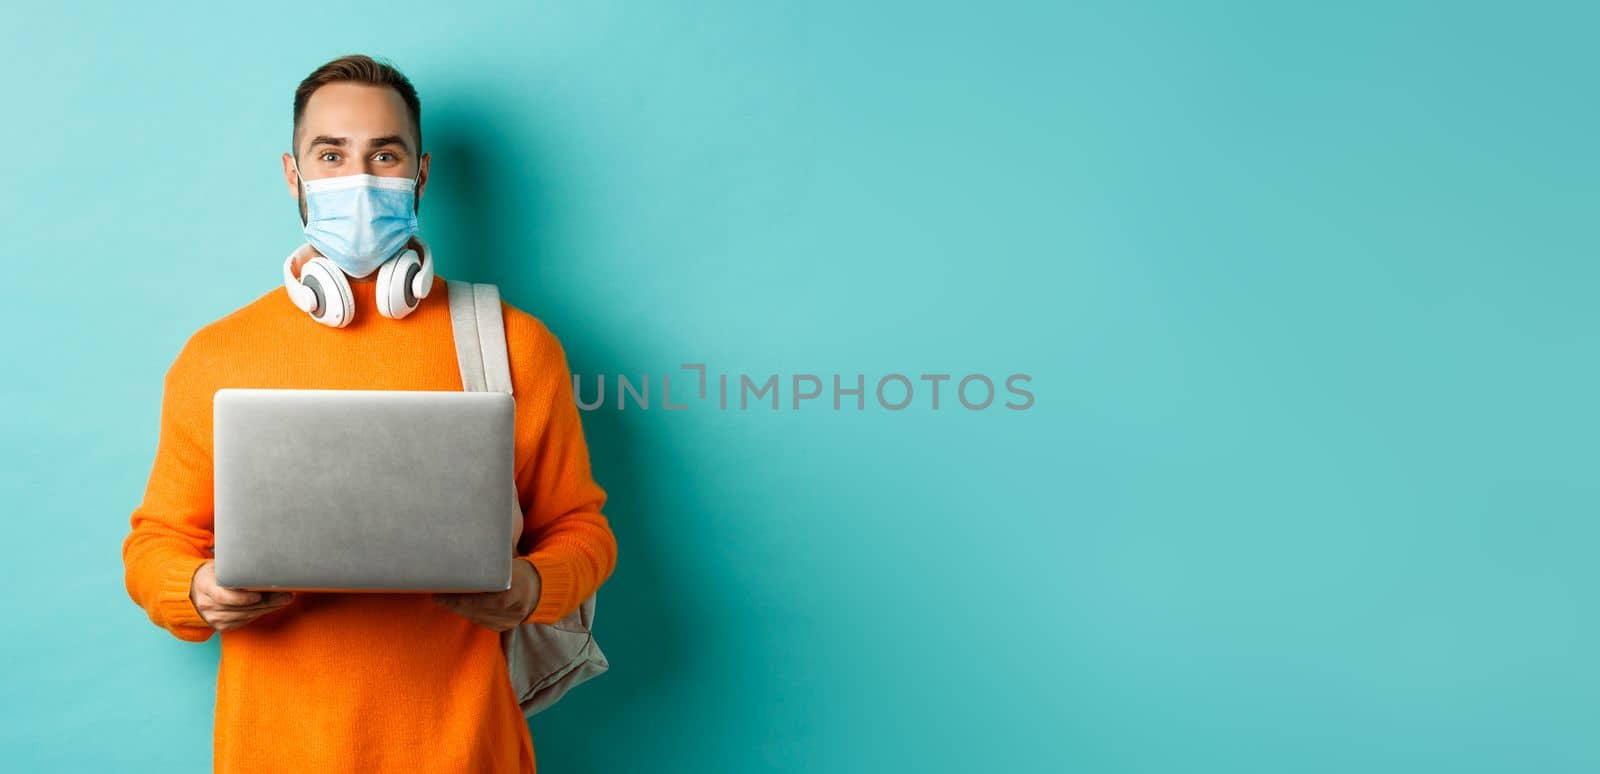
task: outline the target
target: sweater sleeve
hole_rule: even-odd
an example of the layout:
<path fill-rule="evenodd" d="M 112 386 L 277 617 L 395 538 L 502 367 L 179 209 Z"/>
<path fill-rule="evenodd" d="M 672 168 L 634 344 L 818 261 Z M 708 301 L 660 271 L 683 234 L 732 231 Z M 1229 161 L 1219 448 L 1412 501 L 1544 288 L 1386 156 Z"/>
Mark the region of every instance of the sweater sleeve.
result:
<path fill-rule="evenodd" d="M 613 572 L 617 556 L 617 543 L 602 508 L 608 496 L 592 477 L 587 447 L 573 393 L 571 373 L 558 338 L 536 319 L 528 351 L 510 353 L 515 369 L 520 358 L 523 378 L 516 385 L 518 434 L 527 433 L 531 452 L 515 473 L 519 500 L 525 517 L 517 551 L 520 558 L 533 564 L 541 580 L 541 596 L 524 623 L 554 623 L 578 608 Z"/>
<path fill-rule="evenodd" d="M 122 544 L 126 588 L 132 600 L 145 610 L 152 622 L 183 640 L 202 643 L 215 632 L 195 608 L 189 596 L 193 574 L 210 558 L 213 539 L 212 463 L 209 442 L 210 400 L 192 367 L 194 338 L 190 339 L 164 377 L 157 449 L 142 501 L 131 513 L 131 530 Z"/>

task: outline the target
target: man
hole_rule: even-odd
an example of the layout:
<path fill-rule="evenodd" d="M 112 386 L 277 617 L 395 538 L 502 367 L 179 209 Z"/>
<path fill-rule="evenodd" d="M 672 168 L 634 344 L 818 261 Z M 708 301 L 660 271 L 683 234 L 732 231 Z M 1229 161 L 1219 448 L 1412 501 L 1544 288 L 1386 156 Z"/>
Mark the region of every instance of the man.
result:
<path fill-rule="evenodd" d="M 435 274 L 430 291 L 408 315 L 379 315 L 373 300 L 378 271 L 366 273 L 372 258 L 329 246 L 326 256 L 347 273 L 356 311 L 343 328 L 318 323 L 279 286 L 194 332 L 166 373 L 156 456 L 143 501 L 133 512 L 123 551 L 128 592 L 156 624 L 183 640 L 200 642 L 222 633 L 213 736 L 213 762 L 217 772 L 535 772 L 531 737 L 511 685 L 498 633 L 524 622 L 552 623 L 574 610 L 612 574 L 616 559 L 616 541 L 601 510 L 607 495 L 593 480 L 563 348 L 551 331 L 530 314 L 501 302 L 516 405 L 515 480 L 525 518 L 509 591 L 477 594 L 258 593 L 218 587 L 213 570 L 212 396 L 221 387 L 432 390 L 461 390 L 444 277 Z M 400 204 L 413 217 L 429 175 L 429 154 L 421 152 L 420 104 L 411 83 L 395 69 L 364 56 L 345 56 L 316 69 L 296 90 L 292 150 L 281 159 L 287 186 L 307 224 L 306 182 L 368 174 L 385 190 L 406 190 Z M 317 250 L 308 248 L 291 269 L 298 273 Z M 408 230 L 397 237 L 421 247 Z"/>

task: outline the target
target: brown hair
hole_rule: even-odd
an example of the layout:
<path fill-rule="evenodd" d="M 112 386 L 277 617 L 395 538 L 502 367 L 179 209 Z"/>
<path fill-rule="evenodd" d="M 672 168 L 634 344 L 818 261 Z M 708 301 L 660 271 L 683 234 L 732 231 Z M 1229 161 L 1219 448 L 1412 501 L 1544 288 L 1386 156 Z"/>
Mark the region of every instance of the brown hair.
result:
<path fill-rule="evenodd" d="M 400 96 L 410 112 L 413 132 L 418 147 L 411 151 L 420 157 L 421 151 L 420 103 L 417 93 L 408 79 L 390 63 L 360 54 L 351 54 L 330 61 L 316 69 L 300 83 L 295 92 L 291 148 L 294 155 L 298 156 L 298 133 L 303 114 L 310 97 L 320 87 L 330 83 L 348 81 L 393 88 Z"/>

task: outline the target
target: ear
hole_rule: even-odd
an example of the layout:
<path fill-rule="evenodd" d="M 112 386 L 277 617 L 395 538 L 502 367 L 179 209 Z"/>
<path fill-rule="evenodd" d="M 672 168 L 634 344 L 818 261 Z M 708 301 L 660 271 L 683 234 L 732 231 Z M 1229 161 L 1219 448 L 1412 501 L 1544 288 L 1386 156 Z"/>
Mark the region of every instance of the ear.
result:
<path fill-rule="evenodd" d="M 416 190 L 419 201 L 428 180 L 431 157 L 430 153 L 424 152 L 419 159 L 419 169 Z"/>
<path fill-rule="evenodd" d="M 294 160 L 290 153 L 284 152 L 281 157 L 282 166 L 288 192 L 292 199 L 298 200 L 299 196 L 298 185 L 299 181 L 295 169 Z"/>

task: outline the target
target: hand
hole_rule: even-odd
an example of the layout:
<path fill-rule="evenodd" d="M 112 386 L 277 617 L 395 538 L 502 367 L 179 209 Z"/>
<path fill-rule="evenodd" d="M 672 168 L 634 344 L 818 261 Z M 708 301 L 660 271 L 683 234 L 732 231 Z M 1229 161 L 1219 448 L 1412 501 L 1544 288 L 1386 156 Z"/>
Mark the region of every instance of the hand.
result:
<path fill-rule="evenodd" d="M 542 588 L 541 580 L 532 562 L 517 557 L 513 561 L 512 585 L 508 590 L 495 592 L 434 593 L 433 601 L 482 626 L 498 632 L 510 630 L 521 624 L 537 605 Z"/>
<path fill-rule="evenodd" d="M 198 568 L 192 579 L 189 598 L 203 619 L 219 632 L 240 627 L 261 616 L 279 609 L 290 603 L 294 597 L 293 592 L 260 592 L 231 589 L 217 585 L 214 568 L 214 560 L 208 560 Z"/>

